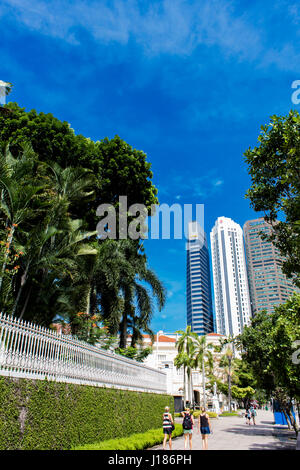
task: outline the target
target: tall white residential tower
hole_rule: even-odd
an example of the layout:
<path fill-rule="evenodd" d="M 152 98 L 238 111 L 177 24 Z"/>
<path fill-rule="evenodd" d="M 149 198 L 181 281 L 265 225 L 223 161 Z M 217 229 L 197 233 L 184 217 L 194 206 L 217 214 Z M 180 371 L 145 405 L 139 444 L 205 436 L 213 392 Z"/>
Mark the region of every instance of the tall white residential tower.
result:
<path fill-rule="evenodd" d="M 248 283 L 242 228 L 230 218 L 224 217 L 219 217 L 216 222 L 210 234 L 211 243 L 212 263 L 214 291 L 215 311 L 215 317 L 217 333 L 227 335 L 237 335 L 242 332 L 245 325 L 249 323 L 251 316 L 251 307 Z"/>

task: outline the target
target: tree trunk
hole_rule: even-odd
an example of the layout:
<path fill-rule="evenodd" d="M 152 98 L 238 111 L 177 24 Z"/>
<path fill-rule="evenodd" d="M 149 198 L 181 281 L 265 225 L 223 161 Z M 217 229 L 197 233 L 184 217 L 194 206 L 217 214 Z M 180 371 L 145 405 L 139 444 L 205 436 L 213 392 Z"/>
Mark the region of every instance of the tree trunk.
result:
<path fill-rule="evenodd" d="M 230 413 L 232 409 L 231 404 L 231 376 L 229 371 L 228 378 L 228 399 L 229 411 Z"/>
<path fill-rule="evenodd" d="M 6 267 L 8 257 L 9 253 L 8 253 L 13 239 L 15 227 L 12 226 L 11 233 L 9 237 L 8 238 L 8 247 L 6 247 L 6 248 L 3 265 L 2 266 L 2 270 L 0 278 L 0 290 L 1 290 L 3 279 Z"/>
<path fill-rule="evenodd" d="M 23 308 L 19 318 L 22 319 L 26 310 L 27 305 L 28 303 L 32 288 L 32 286 L 31 286 L 28 292 Z"/>
<path fill-rule="evenodd" d="M 184 365 L 183 372 L 183 386 L 184 388 L 183 387 L 184 403 L 184 409 L 186 406 L 186 368 Z"/>
<path fill-rule="evenodd" d="M 206 410 L 206 390 L 205 377 L 205 373 L 204 358 L 202 361 L 202 380 L 203 396 L 203 406 Z"/>
<path fill-rule="evenodd" d="M 191 385 L 191 403 L 194 410 L 194 400 L 195 402 L 194 398 L 193 383 L 192 370 L 191 373 L 190 379 Z"/>
<path fill-rule="evenodd" d="M 190 375 L 188 367 L 186 373 L 187 371 L 187 401 L 189 404 L 190 407 Z"/>
<path fill-rule="evenodd" d="M 21 284 L 19 288 L 19 289 L 11 314 L 14 315 L 20 298 L 22 291 L 27 279 L 28 271 L 30 263 L 30 261 L 29 261 L 26 266 L 25 272 L 24 273 L 21 278 Z"/>
<path fill-rule="evenodd" d="M 125 312 L 124 312 L 122 320 L 120 326 L 120 335 L 119 348 L 124 349 L 126 348 L 127 338 L 127 316 Z"/>
<path fill-rule="evenodd" d="M 297 401 L 296 404 L 298 412 L 298 420 L 300 424 L 300 402 Z"/>
<path fill-rule="evenodd" d="M 286 412 L 289 418 L 291 425 L 293 428 L 295 432 L 297 438 L 299 430 L 296 420 L 295 420 L 291 410 L 291 409 L 290 405 L 286 410 Z"/>
<path fill-rule="evenodd" d="M 89 287 L 87 289 L 86 306 L 86 311 L 89 316 L 91 312 L 90 313 L 91 299 L 91 287 L 89 284 Z"/>
<path fill-rule="evenodd" d="M 122 321 L 120 325 L 120 340 L 119 347 L 123 349 L 125 349 L 127 345 L 127 337 L 128 321 L 128 317 L 130 313 L 131 309 L 131 291 L 130 287 L 126 286 L 124 290 L 124 307 Z"/>
<path fill-rule="evenodd" d="M 285 417 L 285 419 L 286 419 L 289 430 L 293 429 L 291 428 L 291 424 L 287 413 L 285 408 L 283 404 L 281 407 L 281 408 Z"/>

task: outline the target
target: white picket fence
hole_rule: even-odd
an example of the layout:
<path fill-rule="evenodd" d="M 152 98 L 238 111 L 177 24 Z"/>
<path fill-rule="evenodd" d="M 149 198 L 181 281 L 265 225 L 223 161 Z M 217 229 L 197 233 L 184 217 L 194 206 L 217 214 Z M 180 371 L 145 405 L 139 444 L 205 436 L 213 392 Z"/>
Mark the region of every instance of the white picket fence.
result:
<path fill-rule="evenodd" d="M 165 373 L 132 360 L 88 344 L 69 335 L 64 335 L 31 323 L 20 320 L 15 317 L 0 313 L 0 375 L 18 378 L 39 379 L 46 379 L 61 382 L 110 387 L 121 389 L 159 393 L 166 393 L 167 387 Z"/>

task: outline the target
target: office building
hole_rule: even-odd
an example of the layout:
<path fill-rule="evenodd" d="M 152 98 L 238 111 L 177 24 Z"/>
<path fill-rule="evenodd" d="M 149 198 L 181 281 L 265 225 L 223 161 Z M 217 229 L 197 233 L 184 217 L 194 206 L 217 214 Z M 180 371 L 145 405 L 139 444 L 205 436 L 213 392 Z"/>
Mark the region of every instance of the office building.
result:
<path fill-rule="evenodd" d="M 212 303 L 210 275 L 209 256 L 206 236 L 204 231 L 197 222 L 190 222 L 188 227 L 187 258 L 187 325 L 190 325 L 192 331 L 200 335 L 204 335 L 213 332 L 213 320 Z"/>
<path fill-rule="evenodd" d="M 271 313 L 275 305 L 285 302 L 295 290 L 299 291 L 283 273 L 281 269 L 282 259 L 278 249 L 269 241 L 262 239 L 261 233 L 270 234 L 272 230 L 271 226 L 262 218 L 258 218 L 253 220 L 247 221 L 244 225 L 244 232 L 247 261 L 248 276 L 250 291 L 252 310 L 253 314 L 264 309 Z"/>

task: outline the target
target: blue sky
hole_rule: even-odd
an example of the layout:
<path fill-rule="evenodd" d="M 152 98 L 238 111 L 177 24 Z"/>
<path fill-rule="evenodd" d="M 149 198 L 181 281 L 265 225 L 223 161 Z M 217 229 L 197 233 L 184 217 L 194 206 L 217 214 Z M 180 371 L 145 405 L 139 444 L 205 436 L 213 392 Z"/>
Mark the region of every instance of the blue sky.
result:
<path fill-rule="evenodd" d="M 292 82 L 300 78 L 300 4 L 295 1 L 222 1 L 218 0 L 112 1 L 56 0 L 52 1 L 20 0 L 2 0 L 0 4 L 1 56 L 0 79 L 14 83 L 10 99 L 28 110 L 50 112 L 60 119 L 68 121 L 75 131 L 95 140 L 118 135 L 134 147 L 143 150 L 151 163 L 160 203 L 205 204 L 205 229 L 208 235 L 218 215 L 230 217 L 243 226 L 246 220 L 256 217 L 244 195 L 250 183 L 242 152 L 255 144 L 262 125 L 274 114 L 286 114 L 292 108 L 300 108 L 291 102 Z M 155 314 L 152 324 L 154 330 L 174 331 L 186 327 L 185 280 L 185 240 L 147 240 L 145 244 L 150 265 L 167 286 L 168 299 L 164 310 Z"/>

